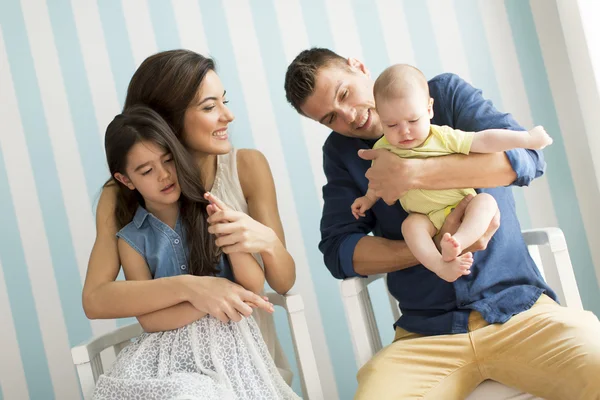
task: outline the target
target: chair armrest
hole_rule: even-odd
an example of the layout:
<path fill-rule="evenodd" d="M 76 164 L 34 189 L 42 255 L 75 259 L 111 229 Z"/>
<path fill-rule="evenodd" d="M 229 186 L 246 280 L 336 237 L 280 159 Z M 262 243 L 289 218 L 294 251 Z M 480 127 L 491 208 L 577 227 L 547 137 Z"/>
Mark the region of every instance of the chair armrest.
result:
<path fill-rule="evenodd" d="M 324 396 L 321 384 L 309 330 L 304 311 L 304 303 L 300 294 L 289 292 L 285 295 L 281 295 L 274 292 L 267 292 L 266 295 L 271 303 L 286 310 L 299 371 L 302 390 L 304 398 L 311 400 L 323 400 Z"/>
<path fill-rule="evenodd" d="M 116 346 L 135 337 L 140 335 L 143 331 L 142 327 L 137 322 L 117 329 L 108 333 L 94 337 L 87 341 L 71 349 L 72 358 L 75 365 L 87 363 L 92 360 L 104 350 L 110 347 Z"/>
<path fill-rule="evenodd" d="M 544 271 L 546 279 L 550 287 L 555 290 L 561 303 L 572 308 L 583 309 L 581 300 L 567 246 L 567 242 L 561 229 L 554 227 L 546 228 L 526 230 L 522 231 L 525 241 L 528 246 L 539 246 Z"/>

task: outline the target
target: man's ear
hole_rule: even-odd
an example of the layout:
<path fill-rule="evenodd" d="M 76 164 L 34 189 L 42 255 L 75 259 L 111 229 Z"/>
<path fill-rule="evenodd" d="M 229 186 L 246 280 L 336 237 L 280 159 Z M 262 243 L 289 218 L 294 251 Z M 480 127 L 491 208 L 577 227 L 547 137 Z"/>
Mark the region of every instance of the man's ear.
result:
<path fill-rule="evenodd" d="M 429 115 L 429 119 L 432 119 L 434 115 L 433 107 L 434 101 L 434 99 L 430 97 L 429 102 L 428 109 Z"/>
<path fill-rule="evenodd" d="M 131 181 L 128 177 L 120 173 L 115 173 L 114 176 L 115 179 L 120 182 L 131 190 L 135 190 L 135 187 Z"/>
<path fill-rule="evenodd" d="M 363 62 L 355 58 L 348 58 L 347 60 L 347 64 L 349 65 L 351 69 L 361 72 L 366 75 L 370 78 L 371 76 L 370 72 Z"/>

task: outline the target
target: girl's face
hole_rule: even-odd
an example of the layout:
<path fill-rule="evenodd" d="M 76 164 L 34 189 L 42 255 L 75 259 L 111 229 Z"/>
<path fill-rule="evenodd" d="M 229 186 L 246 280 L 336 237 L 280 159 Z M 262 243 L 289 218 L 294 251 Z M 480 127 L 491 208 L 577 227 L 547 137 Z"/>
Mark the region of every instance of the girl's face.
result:
<path fill-rule="evenodd" d="M 177 202 L 180 196 L 181 192 L 178 182 L 177 175 L 172 155 L 165 149 L 153 142 L 149 141 L 139 141 L 128 152 L 125 174 L 116 173 L 115 178 L 132 190 L 137 189 L 145 200 L 147 209 L 154 209 Z"/>
<path fill-rule="evenodd" d="M 183 143 L 193 152 L 197 152 L 207 154 L 227 154 L 231 149 L 231 144 L 228 135 L 228 125 L 234 118 L 234 116 L 227 106 L 226 93 L 218 76 L 214 71 L 210 70 L 206 75 L 198 90 L 197 96 L 188 107 L 184 116 L 184 126 Z"/>

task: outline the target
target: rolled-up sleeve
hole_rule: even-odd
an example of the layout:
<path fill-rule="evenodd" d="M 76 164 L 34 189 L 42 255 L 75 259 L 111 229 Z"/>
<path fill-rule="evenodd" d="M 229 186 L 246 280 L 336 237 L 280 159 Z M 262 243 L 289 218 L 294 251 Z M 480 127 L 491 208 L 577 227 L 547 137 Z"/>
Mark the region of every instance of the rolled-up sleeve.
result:
<path fill-rule="evenodd" d="M 353 260 L 354 251 L 359 240 L 371 232 L 375 223 L 375 219 L 370 210 L 366 212 L 366 217 L 356 220 L 351 212 L 351 206 L 355 199 L 364 195 L 360 191 L 339 155 L 340 151 L 326 142 L 323 151 L 323 165 L 327 183 L 323 188 L 323 195 L 324 203 L 321 224 L 321 240 L 319 244 L 319 249 L 323 254 L 325 264 L 335 278 L 343 279 L 360 275 L 354 271 Z"/>
<path fill-rule="evenodd" d="M 440 96 L 443 103 L 452 106 L 453 128 L 467 131 L 476 132 L 488 129 L 507 129 L 519 131 L 527 130 L 517 123 L 511 114 L 498 111 L 490 100 L 483 98 L 481 90 L 475 88 L 457 75 L 448 73 L 440 75 L 434 79 L 439 80 L 440 92 L 432 95 Z M 516 186 L 528 186 L 532 180 L 543 175 L 546 165 L 542 151 L 525 149 L 514 149 L 505 152 L 511 165 L 517 176 L 512 184 Z"/>

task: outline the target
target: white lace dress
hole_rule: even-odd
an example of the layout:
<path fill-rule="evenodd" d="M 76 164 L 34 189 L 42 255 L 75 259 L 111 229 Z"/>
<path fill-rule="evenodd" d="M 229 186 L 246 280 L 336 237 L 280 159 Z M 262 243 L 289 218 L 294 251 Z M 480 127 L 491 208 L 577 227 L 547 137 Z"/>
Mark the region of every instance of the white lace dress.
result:
<path fill-rule="evenodd" d="M 245 318 L 239 323 L 232 322 L 224 323 L 211 316 L 207 316 L 180 329 L 154 333 L 145 333 L 121 351 L 110 372 L 99 377 L 93 399 L 102 400 L 107 399 L 156 400 L 179 399 L 194 400 L 299 399 L 280 375 L 267 349 L 254 318 Z"/>

